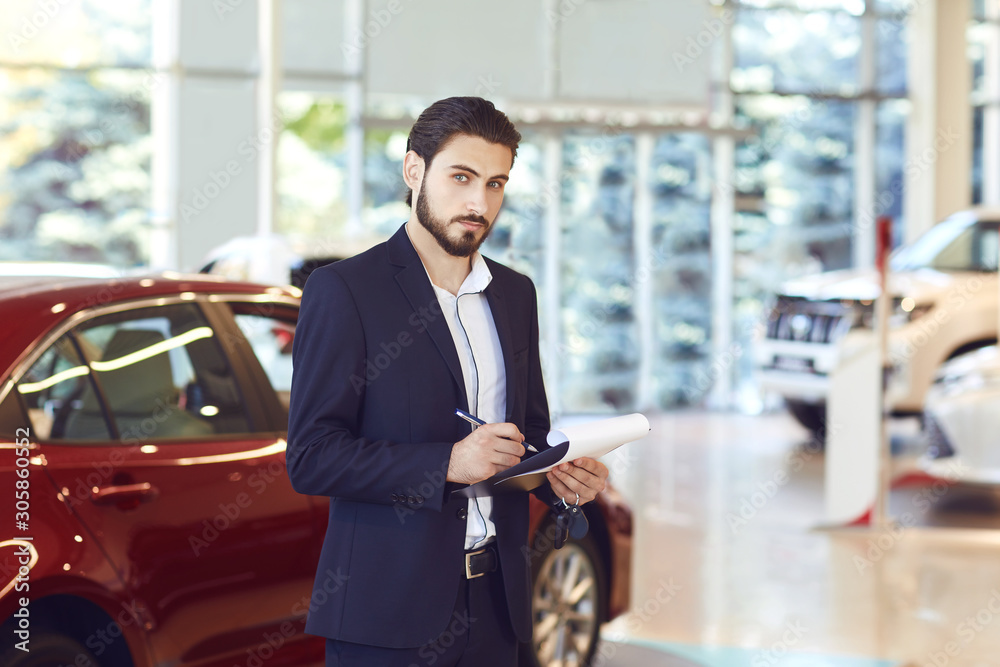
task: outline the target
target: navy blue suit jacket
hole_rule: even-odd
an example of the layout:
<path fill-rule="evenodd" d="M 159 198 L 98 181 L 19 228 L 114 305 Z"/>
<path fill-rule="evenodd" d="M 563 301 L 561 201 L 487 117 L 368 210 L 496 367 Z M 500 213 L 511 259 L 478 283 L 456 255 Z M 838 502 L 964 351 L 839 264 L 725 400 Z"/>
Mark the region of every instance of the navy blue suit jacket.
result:
<path fill-rule="evenodd" d="M 330 497 L 329 522 L 319 563 L 306 632 L 344 641 L 390 647 L 417 647 L 435 639 L 449 624 L 464 566 L 467 499 L 448 496 L 454 485 L 444 482 L 453 445 L 469 434 L 471 426 L 454 415 L 455 407 L 468 408 L 462 372 L 455 345 L 424 268 L 403 226 L 391 239 L 361 254 L 313 271 L 305 287 L 293 348 L 294 365 L 286 465 L 293 486 L 300 493 Z M 500 341 L 506 375 L 506 421 L 516 424 L 529 442 L 543 444 L 550 425 L 539 357 L 536 291 L 529 278 L 487 259 L 493 277 L 486 291 Z M 527 493 L 494 497 L 493 515 L 512 626 L 521 641 L 531 638 Z M 551 491 L 546 484 L 537 495 L 550 500 Z"/>

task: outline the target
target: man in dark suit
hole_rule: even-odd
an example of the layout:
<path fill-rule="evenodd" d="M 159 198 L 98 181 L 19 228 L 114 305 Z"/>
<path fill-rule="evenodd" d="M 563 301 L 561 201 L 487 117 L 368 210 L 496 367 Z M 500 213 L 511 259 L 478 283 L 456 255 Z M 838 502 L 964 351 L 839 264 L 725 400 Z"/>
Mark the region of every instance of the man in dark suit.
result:
<path fill-rule="evenodd" d="M 402 172 L 413 202 L 411 217 L 390 240 L 359 255 L 316 270 L 306 283 L 293 352 L 294 368 L 287 453 L 288 474 L 298 492 L 330 497 L 329 519 L 306 630 L 327 638 L 327 666 L 515 665 L 517 641 L 528 641 L 531 633 L 527 494 L 521 493 L 472 500 L 450 495 L 455 488 L 481 481 L 516 464 L 526 455 L 525 442 L 543 447 L 550 423 L 539 357 L 536 294 L 531 280 L 477 253 L 497 217 L 520 137 L 507 117 L 481 98 L 448 98 L 426 108 L 411 130 Z M 588 503 L 604 488 L 609 470 L 589 457 L 558 466 L 535 493 L 546 502 Z M 489 423 L 474 429 L 454 415 L 455 407 L 473 412 Z"/>

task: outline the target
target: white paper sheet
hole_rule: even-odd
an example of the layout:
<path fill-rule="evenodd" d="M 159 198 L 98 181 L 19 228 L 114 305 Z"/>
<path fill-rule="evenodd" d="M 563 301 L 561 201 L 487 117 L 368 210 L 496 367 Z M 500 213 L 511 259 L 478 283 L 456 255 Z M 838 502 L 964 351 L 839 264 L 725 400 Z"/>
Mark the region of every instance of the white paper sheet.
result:
<path fill-rule="evenodd" d="M 551 448 L 569 441 L 568 451 L 555 465 L 523 474 L 533 474 L 539 472 L 547 472 L 560 463 L 584 457 L 598 458 L 622 445 L 639 439 L 647 435 L 650 429 L 648 419 L 638 412 L 628 415 L 574 425 L 550 432 L 547 436 L 547 443 Z"/>

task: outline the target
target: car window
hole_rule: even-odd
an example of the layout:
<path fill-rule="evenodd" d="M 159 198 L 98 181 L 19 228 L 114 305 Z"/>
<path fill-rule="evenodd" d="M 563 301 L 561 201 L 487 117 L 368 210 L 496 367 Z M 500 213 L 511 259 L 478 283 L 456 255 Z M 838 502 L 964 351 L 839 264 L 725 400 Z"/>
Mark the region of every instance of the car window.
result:
<path fill-rule="evenodd" d="M 22 411 L 17 398 L 16 391 L 10 391 L 0 404 L 0 441 L 15 441 L 23 437 L 23 432 L 19 434 L 19 430 L 25 429 L 31 426 Z M 32 441 L 36 436 L 32 433 L 28 436 Z"/>
<path fill-rule="evenodd" d="M 273 307 L 244 304 L 233 304 L 234 317 L 243 335 L 248 341 L 286 412 L 289 404 L 292 370 L 292 347 L 295 330 L 295 313 L 290 309 L 282 309 L 278 310 Z"/>
<path fill-rule="evenodd" d="M 1000 238 L 996 222 L 980 222 L 971 224 L 966 216 L 956 216 L 932 227 L 911 246 L 900 250 L 893 260 L 893 270 L 911 270 L 926 268 L 944 271 L 997 271 Z"/>
<path fill-rule="evenodd" d="M 252 430 L 232 369 L 220 346 L 217 336 L 194 303 L 137 309 L 96 318 L 83 323 L 75 332 L 81 349 L 103 394 L 122 442 L 167 438 L 197 438 L 220 434 L 246 433 Z M 90 423 L 101 417 L 98 401 L 85 402 L 78 414 L 66 424 L 66 438 L 90 431 Z"/>
<path fill-rule="evenodd" d="M 16 388 L 26 407 L 34 436 L 42 440 L 58 439 L 105 440 L 110 437 L 110 431 L 97 398 L 90 369 L 80 357 L 71 337 L 67 334 L 50 346 L 21 378 Z"/>

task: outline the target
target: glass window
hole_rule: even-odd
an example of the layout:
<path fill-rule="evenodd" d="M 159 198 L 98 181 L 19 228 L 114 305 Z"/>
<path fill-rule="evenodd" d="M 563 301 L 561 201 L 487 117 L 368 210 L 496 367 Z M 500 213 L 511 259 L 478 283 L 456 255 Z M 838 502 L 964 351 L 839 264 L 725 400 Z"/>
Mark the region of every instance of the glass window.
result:
<path fill-rule="evenodd" d="M 35 68 L 14 69 L 0 67 L 0 156 L 0 220 L 0 260 L 96 261 L 121 266 L 148 264 L 151 198 L 150 173 L 151 140 L 150 129 L 150 93 L 163 80 L 149 73 L 119 70 L 74 72 Z"/>
<path fill-rule="evenodd" d="M 967 215 L 958 215 L 935 225 L 909 247 L 901 249 L 893 258 L 892 265 L 894 270 L 909 270 L 928 268 L 945 271 L 997 271 L 998 226 L 994 223 L 983 223 L 973 224 L 973 219 Z"/>
<path fill-rule="evenodd" d="M 370 128 L 365 131 L 365 178 L 364 227 L 385 238 L 394 233 L 403 222 L 409 218 L 410 208 L 405 203 L 408 190 L 403 181 L 402 168 L 409 128 L 401 129 L 386 129 Z"/>
<path fill-rule="evenodd" d="M 281 404 L 287 412 L 289 407 L 292 373 L 292 349 L 295 331 L 296 313 L 281 308 L 277 313 L 274 305 L 231 304 L 236 322 L 264 371 Z"/>
<path fill-rule="evenodd" d="M 635 181 L 635 153 L 633 137 L 607 130 L 603 133 L 568 133 L 565 138 L 563 156 L 562 217 L 564 222 L 561 239 L 562 275 L 562 325 L 560 394 L 564 408 L 569 411 L 596 412 L 630 410 L 634 404 L 639 360 L 634 313 L 634 294 L 632 279 L 635 263 L 633 244 L 633 208 Z"/>
<path fill-rule="evenodd" d="M 876 172 L 876 199 L 873 217 L 885 215 L 893 220 L 894 247 L 903 238 L 905 227 L 905 220 L 903 216 L 903 201 L 905 196 L 906 182 L 904 171 L 905 159 L 905 129 L 910 106 L 908 100 L 888 100 L 878 104 L 876 122 L 875 168 Z"/>
<path fill-rule="evenodd" d="M 33 433 L 39 440 L 108 440 L 111 436 L 92 380 L 90 368 L 81 360 L 70 336 L 63 336 L 42 354 L 17 384 L 17 390 L 26 406 Z"/>
<path fill-rule="evenodd" d="M 737 115 L 753 123 L 759 134 L 738 144 L 736 156 L 737 192 L 762 197 L 761 208 L 774 228 L 770 246 L 760 249 L 763 253 L 758 260 L 785 268 L 787 278 L 806 272 L 844 268 L 852 265 L 851 253 L 854 213 L 854 181 L 853 170 L 856 103 L 848 101 L 820 100 L 803 97 L 762 95 L 737 97 Z"/>
<path fill-rule="evenodd" d="M 711 354 L 711 299 L 712 279 L 710 250 L 711 156 L 707 138 L 703 135 L 677 134 L 660 136 L 655 145 L 651 170 L 654 199 L 652 277 L 654 281 L 653 298 L 653 315 L 657 350 L 653 362 L 653 382 L 658 404 L 663 408 L 700 403 L 712 384 L 706 372 Z"/>
<path fill-rule="evenodd" d="M 53 0 L 49 2 L 34 0 L 4 0 L 4 10 L 0 14 L 0 33 L 5 37 L 0 42 L 0 61 L 22 64 L 42 64 L 56 67 L 75 68 L 110 66 L 145 67 L 151 64 L 152 36 L 151 0 L 116 0 L 112 3 L 101 0 Z"/>
<path fill-rule="evenodd" d="M 766 92 L 779 91 L 807 93 L 852 94 L 858 92 L 858 58 L 861 44 L 860 21 L 856 16 L 841 12 L 816 12 L 806 13 L 790 10 L 758 10 L 740 9 L 733 30 L 734 65 L 729 79 L 735 92 Z"/>
<path fill-rule="evenodd" d="M 78 329 L 77 336 L 96 378 L 123 441 L 168 438 L 196 438 L 219 434 L 247 433 L 251 428 L 233 373 L 214 332 L 193 303 L 129 311 L 101 317 L 87 322 Z M 96 420 L 98 405 L 85 405 L 80 420 Z M 68 428 L 68 438 L 80 425 L 71 423 Z"/>
<path fill-rule="evenodd" d="M 20 439 L 17 429 L 22 429 L 29 428 L 31 425 L 24 415 L 18 400 L 16 390 L 11 390 L 0 404 L 0 441 L 5 441 L 10 442 Z M 30 439 L 33 440 L 37 437 L 33 432 Z"/>
<path fill-rule="evenodd" d="M 544 221 L 548 198 L 558 198 L 558 194 L 544 184 L 542 150 L 531 135 L 526 135 L 521 141 L 515 163 L 511 171 L 511 179 L 505 187 L 503 204 L 490 235 L 481 248 L 483 254 L 531 277 L 542 291 L 539 281 L 542 277 Z"/>
<path fill-rule="evenodd" d="M 890 18 L 876 20 L 876 89 L 880 94 L 905 96 L 907 88 L 907 54 L 909 47 L 910 35 L 909 24 L 903 19 Z"/>
<path fill-rule="evenodd" d="M 334 253 L 331 242 L 345 237 L 347 216 L 345 196 L 346 180 L 346 138 L 347 116 L 346 106 L 341 96 L 306 92 L 284 92 L 278 98 L 280 112 L 285 123 L 278 147 L 278 179 L 277 183 L 278 211 L 275 230 L 287 236 L 296 249 L 310 248 L 309 256 Z"/>

